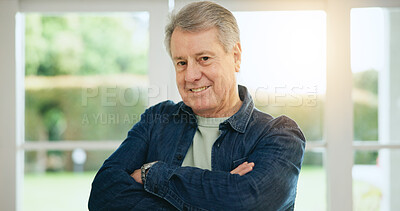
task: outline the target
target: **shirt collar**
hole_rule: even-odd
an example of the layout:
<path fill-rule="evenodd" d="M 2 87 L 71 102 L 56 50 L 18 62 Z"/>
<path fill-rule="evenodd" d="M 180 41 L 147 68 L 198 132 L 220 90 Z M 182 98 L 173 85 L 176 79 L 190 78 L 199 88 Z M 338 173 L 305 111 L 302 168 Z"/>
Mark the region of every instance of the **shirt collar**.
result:
<path fill-rule="evenodd" d="M 240 100 L 244 101 L 243 102 L 241 107 L 238 112 L 237 112 L 226 121 L 230 123 L 230 124 L 232 128 L 241 133 L 244 133 L 249 122 L 253 111 L 254 109 L 254 104 L 252 98 L 250 94 L 245 86 L 238 85 L 239 94 Z"/>
<path fill-rule="evenodd" d="M 237 112 L 232 116 L 222 123 L 220 124 L 229 123 L 232 128 L 237 131 L 241 133 L 244 133 L 251 117 L 252 113 L 254 109 L 254 104 L 251 96 L 246 87 L 241 85 L 238 85 L 239 96 L 241 101 L 242 101 L 242 105 L 238 112 Z M 188 114 L 194 118 L 196 119 L 194 114 L 191 108 L 182 102 L 179 103 L 182 105 L 180 105 L 178 110 L 173 113 L 173 115 L 178 115 L 181 111 Z"/>

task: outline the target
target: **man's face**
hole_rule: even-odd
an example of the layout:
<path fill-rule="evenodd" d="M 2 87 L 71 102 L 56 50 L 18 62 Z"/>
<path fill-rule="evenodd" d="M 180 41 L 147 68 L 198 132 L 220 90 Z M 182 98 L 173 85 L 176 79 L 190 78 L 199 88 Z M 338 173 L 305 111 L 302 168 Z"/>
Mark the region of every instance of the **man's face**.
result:
<path fill-rule="evenodd" d="M 230 52 L 226 53 L 218 38 L 218 30 L 215 28 L 197 32 L 189 32 L 176 28 L 173 33 L 171 39 L 171 54 L 176 71 L 176 79 L 179 92 L 185 104 L 192 108 L 195 113 L 202 116 L 214 117 L 219 116 L 224 116 L 238 102 L 238 97 L 235 72 L 238 72 L 240 68 L 241 54 L 240 43 L 236 44 Z"/>

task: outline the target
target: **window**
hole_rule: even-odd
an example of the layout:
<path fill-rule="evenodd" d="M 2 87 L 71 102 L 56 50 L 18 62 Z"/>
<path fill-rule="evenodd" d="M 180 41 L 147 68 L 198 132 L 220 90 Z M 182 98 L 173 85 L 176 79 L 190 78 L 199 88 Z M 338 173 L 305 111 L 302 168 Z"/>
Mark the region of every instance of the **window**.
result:
<path fill-rule="evenodd" d="M 257 108 L 274 116 L 287 115 L 294 119 L 304 131 L 308 141 L 321 141 L 323 126 L 323 103 L 326 87 L 326 64 L 325 60 L 326 54 L 326 26 L 325 28 L 326 18 L 324 11 L 276 11 L 272 12 L 235 12 L 241 32 L 241 42 L 243 52 L 241 70 L 239 74 L 239 83 L 246 85 L 252 94 Z"/>
<path fill-rule="evenodd" d="M 59 14 L 29 13 L 25 15 L 25 136 L 26 142 L 25 149 L 24 210 L 51 210 L 56 205 L 66 210 L 85 210 L 89 194 L 91 181 L 103 162 L 126 136 L 128 130 L 137 122 L 147 106 L 148 77 L 149 15 L 146 11 L 132 13 L 75 13 Z M 101 146 L 105 142 L 116 142 L 111 150 L 103 151 L 82 149 L 79 143 Z M 51 147 L 65 142 L 71 150 Z M 44 191 L 36 191 L 40 186 Z M 63 193 L 62 197 L 55 193 Z M 39 143 L 41 147 L 35 148 Z"/>
<path fill-rule="evenodd" d="M 147 70 L 148 66 L 148 26 L 149 18 L 146 12 L 114 14 L 66 14 L 60 15 L 26 14 L 26 28 L 25 41 L 26 45 L 25 62 L 25 100 L 26 104 L 25 121 L 25 140 L 30 141 L 89 140 L 120 140 L 124 138 L 124 134 L 136 121 L 147 105 L 145 101 L 148 84 Z"/>
<path fill-rule="evenodd" d="M 351 10 L 351 61 L 353 77 L 354 140 L 357 150 L 354 151 L 353 184 L 354 210 L 361 210 L 369 209 L 378 210 L 395 210 L 400 207 L 397 199 L 400 194 L 395 187 L 400 183 L 395 178 L 400 177 L 400 168 L 395 162 L 399 157 L 399 149 L 393 149 L 399 142 L 398 122 L 399 118 L 399 89 L 397 81 L 400 77 L 397 70 L 400 66 L 397 58 L 400 56 L 398 52 L 399 46 L 400 28 L 398 27 L 400 22 L 400 10 L 395 8 L 356 8 Z"/>
<path fill-rule="evenodd" d="M 324 11 L 260 11 L 256 12 L 235 12 L 241 33 L 242 63 L 240 72 L 238 76 L 239 84 L 244 84 L 251 92 L 257 108 L 275 117 L 282 115 L 286 115 L 294 119 L 301 128 L 308 142 L 314 142 L 321 143 L 323 138 L 323 108 L 326 86 L 326 38 L 326 16 Z M 298 195 L 296 202 L 296 210 L 312 210 L 316 208 L 320 210 L 326 210 L 326 188 L 325 171 L 323 163 L 324 150 L 316 149 L 311 149 L 306 152 L 299 180 Z"/>

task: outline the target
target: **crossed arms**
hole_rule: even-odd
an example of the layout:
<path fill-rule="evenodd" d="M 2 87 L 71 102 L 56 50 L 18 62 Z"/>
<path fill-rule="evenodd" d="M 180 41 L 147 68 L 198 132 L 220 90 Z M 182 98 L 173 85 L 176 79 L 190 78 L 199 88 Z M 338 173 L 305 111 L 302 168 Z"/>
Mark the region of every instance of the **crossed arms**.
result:
<path fill-rule="evenodd" d="M 234 174 L 238 174 L 241 176 L 242 176 L 249 172 L 253 169 L 254 165 L 254 163 L 253 162 L 249 163 L 250 162 L 245 161 L 229 173 Z M 135 181 L 141 184 L 143 184 L 141 176 L 141 169 L 136 169 L 131 175 L 132 179 L 133 177 Z"/>
<path fill-rule="evenodd" d="M 304 137 L 295 123 L 285 123 L 283 127 L 278 121 L 275 126 L 257 141 L 257 146 L 246 156 L 249 163 L 245 163 L 230 171 L 211 171 L 193 167 L 183 167 L 174 165 L 167 161 L 160 160 L 149 169 L 145 184 L 141 184 L 141 179 L 135 171 L 150 160 L 146 160 L 149 144 L 146 136 L 148 127 L 139 123 L 128 133 L 128 137 L 114 153 L 105 162 L 97 174 L 93 182 L 89 203 L 89 210 L 123 210 L 142 209 L 158 207 L 173 208 L 181 210 L 186 208 L 202 210 L 206 209 L 213 210 L 229 209 L 240 210 L 288 210 L 293 209 L 297 183 L 304 151 L 305 142 Z"/>

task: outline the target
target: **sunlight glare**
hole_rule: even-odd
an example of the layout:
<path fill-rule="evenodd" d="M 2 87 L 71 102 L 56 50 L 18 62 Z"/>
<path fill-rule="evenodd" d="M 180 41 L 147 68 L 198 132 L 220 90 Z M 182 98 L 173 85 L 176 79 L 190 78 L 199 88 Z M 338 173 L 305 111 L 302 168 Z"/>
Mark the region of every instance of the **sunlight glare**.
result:
<path fill-rule="evenodd" d="M 294 89 L 299 93 L 305 93 L 311 86 L 319 93 L 325 93 L 326 81 L 326 15 L 324 11 L 272 11 L 267 12 L 234 12 L 241 30 L 242 58 L 242 66 L 241 71 L 238 76 L 239 83 L 254 89 L 262 87 L 270 92 L 289 92 Z M 277 87 L 283 88 L 278 91 Z"/>

